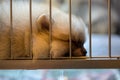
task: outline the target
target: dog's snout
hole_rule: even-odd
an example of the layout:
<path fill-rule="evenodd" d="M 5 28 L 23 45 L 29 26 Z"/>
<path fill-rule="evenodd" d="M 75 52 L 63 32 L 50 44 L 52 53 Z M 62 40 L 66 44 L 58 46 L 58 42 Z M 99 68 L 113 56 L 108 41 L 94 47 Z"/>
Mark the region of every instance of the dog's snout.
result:
<path fill-rule="evenodd" d="M 85 48 L 84 47 L 82 48 L 78 48 L 73 51 L 73 56 L 86 56 L 87 52 Z"/>
<path fill-rule="evenodd" d="M 83 56 L 86 56 L 87 52 L 88 51 L 84 48 L 81 50 L 83 50 L 82 53 L 83 51 Z"/>

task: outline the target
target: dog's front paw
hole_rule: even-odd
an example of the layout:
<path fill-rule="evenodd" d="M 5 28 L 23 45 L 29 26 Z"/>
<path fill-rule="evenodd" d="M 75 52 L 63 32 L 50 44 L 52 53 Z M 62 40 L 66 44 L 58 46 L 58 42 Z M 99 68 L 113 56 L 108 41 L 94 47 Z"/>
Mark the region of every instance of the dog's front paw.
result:
<path fill-rule="evenodd" d="M 64 55 L 61 51 L 57 50 L 51 50 L 50 53 L 51 58 L 60 58 L 64 56 Z"/>

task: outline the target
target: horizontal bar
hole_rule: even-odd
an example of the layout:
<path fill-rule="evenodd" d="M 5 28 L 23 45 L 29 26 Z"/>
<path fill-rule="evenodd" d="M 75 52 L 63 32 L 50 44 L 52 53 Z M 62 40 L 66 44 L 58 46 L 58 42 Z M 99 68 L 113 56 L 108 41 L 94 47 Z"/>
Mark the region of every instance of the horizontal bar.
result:
<path fill-rule="evenodd" d="M 93 69 L 98 68 L 102 68 L 106 69 L 105 68 L 109 69 L 110 68 L 115 68 L 113 69 L 118 68 L 120 68 L 120 60 L 0 60 L 0 69 Z"/>
<path fill-rule="evenodd" d="M 80 59 L 78 60 L 85 59 L 83 60 L 90 59 L 90 60 L 97 59 L 98 57 L 99 60 L 110 59 L 110 60 L 114 58 L 115 59 L 117 60 L 120 59 L 120 56 L 106 57 L 108 56 L 101 56 L 97 57 L 99 56 L 94 57 L 82 56 L 80 57 L 70 57 L 72 58 L 67 57 L 63 57 L 51 58 L 47 57 L 49 58 L 45 58 L 33 59 L 30 57 L 19 57 L 15 59 L 3 59 L 6 60 L 59 60 L 63 59 L 61 60 L 66 59 L 70 60 L 75 59 Z M 2 59 L 1 58 L 1 60 L 2 60 Z"/>

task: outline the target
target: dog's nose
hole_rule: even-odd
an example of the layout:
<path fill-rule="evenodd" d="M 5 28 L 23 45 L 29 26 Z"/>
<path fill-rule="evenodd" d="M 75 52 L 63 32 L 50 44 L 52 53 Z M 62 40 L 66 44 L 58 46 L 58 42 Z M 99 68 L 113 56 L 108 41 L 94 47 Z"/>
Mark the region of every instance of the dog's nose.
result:
<path fill-rule="evenodd" d="M 73 51 L 73 56 L 86 56 L 86 54 L 87 52 L 85 48 L 78 48 Z"/>
<path fill-rule="evenodd" d="M 86 56 L 87 52 L 88 51 L 84 48 L 82 49 L 83 51 L 83 56 Z"/>

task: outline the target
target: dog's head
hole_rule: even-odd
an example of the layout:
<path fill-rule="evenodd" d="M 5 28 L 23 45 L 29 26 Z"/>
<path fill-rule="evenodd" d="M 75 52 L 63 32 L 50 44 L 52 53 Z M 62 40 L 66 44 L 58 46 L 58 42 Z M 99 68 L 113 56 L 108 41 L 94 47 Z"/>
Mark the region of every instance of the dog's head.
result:
<path fill-rule="evenodd" d="M 64 55 L 69 52 L 69 46 L 70 32 L 71 34 L 71 39 L 72 47 L 71 45 L 72 53 L 73 53 L 72 56 L 85 56 L 87 52 L 86 51 L 84 47 L 84 45 L 86 38 L 86 26 L 82 20 L 83 19 L 78 19 L 78 18 L 72 15 L 71 22 L 72 20 L 71 27 L 71 33 L 70 30 L 69 15 L 68 15 L 65 13 L 59 12 L 59 14 L 56 13 L 58 12 L 54 13 L 53 13 L 51 21 L 52 27 L 51 25 L 52 33 L 52 40 L 58 40 L 62 42 L 66 42 L 67 43 L 65 50 L 64 48 L 64 53 L 63 53 Z M 49 33 L 50 27 L 50 17 L 48 15 L 44 14 L 40 16 L 37 21 L 37 25 L 39 26 L 38 29 L 38 31 L 43 31 L 41 32 L 45 31 Z M 62 47 L 63 46 L 59 47 L 62 48 Z"/>

